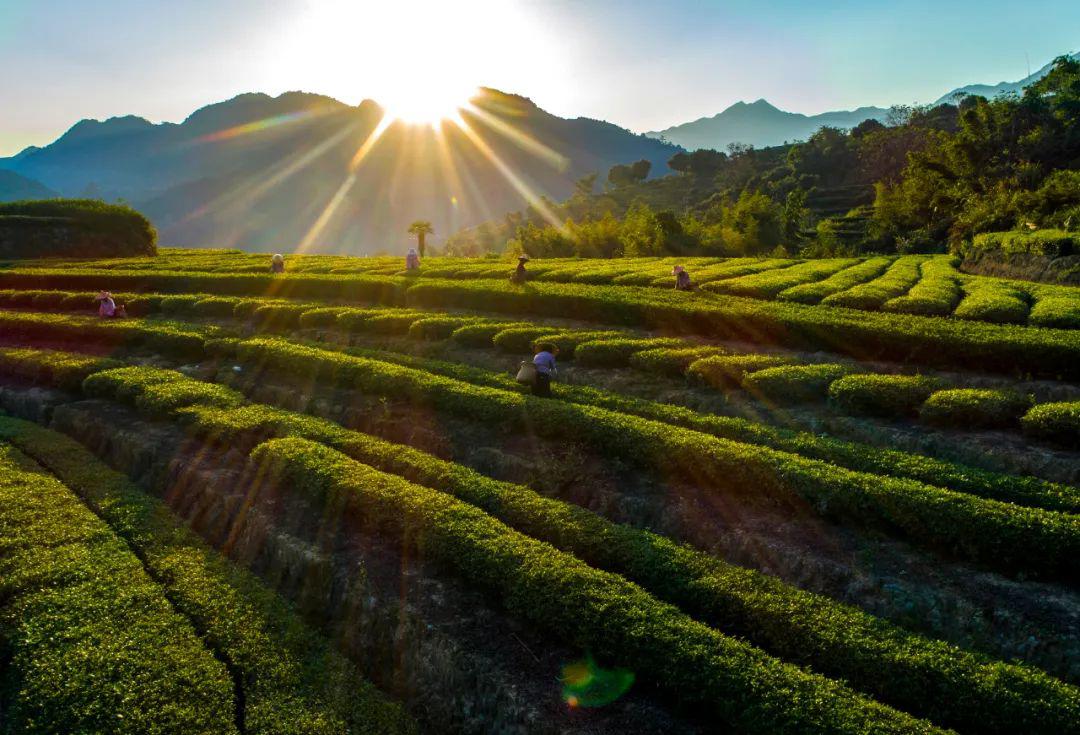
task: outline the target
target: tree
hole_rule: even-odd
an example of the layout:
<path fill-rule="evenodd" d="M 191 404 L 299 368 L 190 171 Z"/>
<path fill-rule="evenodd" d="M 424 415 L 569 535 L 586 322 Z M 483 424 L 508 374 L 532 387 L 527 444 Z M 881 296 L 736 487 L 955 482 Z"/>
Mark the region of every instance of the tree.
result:
<path fill-rule="evenodd" d="M 582 177 L 575 182 L 575 187 L 574 196 L 584 198 L 592 195 L 598 175 L 595 171 Z"/>
<path fill-rule="evenodd" d="M 643 181 L 647 178 L 651 168 L 651 162 L 645 159 L 643 159 L 631 164 L 630 169 L 632 175 L 637 182 Z"/>
<path fill-rule="evenodd" d="M 806 207 L 807 194 L 804 189 L 796 188 L 787 195 L 781 215 L 781 226 L 783 234 L 784 245 L 796 246 L 802 237 L 802 232 L 810 218 L 810 210 Z"/>
<path fill-rule="evenodd" d="M 868 135 L 886 130 L 886 126 L 878 120 L 874 118 L 869 118 L 861 122 L 851 129 L 850 134 L 852 138 L 862 138 Z"/>
<path fill-rule="evenodd" d="M 608 180 L 611 185 L 615 187 L 619 187 L 626 186 L 644 181 L 647 177 L 651 169 L 651 162 L 647 160 L 643 159 L 629 165 L 618 164 L 609 169 Z"/>
<path fill-rule="evenodd" d="M 620 239 L 623 244 L 623 255 L 627 257 L 638 257 L 651 256 L 663 254 L 665 235 L 662 223 L 655 213 L 646 204 L 639 202 L 630 206 L 623 219 L 620 234 Z"/>
<path fill-rule="evenodd" d="M 427 234 L 433 234 L 434 231 L 430 221 L 418 220 L 412 223 L 408 229 L 408 233 L 417 237 L 419 255 L 424 258 L 425 250 L 425 239 Z"/>
<path fill-rule="evenodd" d="M 698 149 L 691 153 L 681 152 L 674 155 L 667 163 L 670 169 L 680 172 L 700 176 L 708 176 L 715 175 L 728 160 L 727 154 L 710 149 Z"/>
<path fill-rule="evenodd" d="M 741 252 L 745 255 L 758 255 L 769 252 L 782 244 L 783 233 L 782 220 L 782 208 L 764 193 L 743 190 L 726 219 L 741 238 Z"/>

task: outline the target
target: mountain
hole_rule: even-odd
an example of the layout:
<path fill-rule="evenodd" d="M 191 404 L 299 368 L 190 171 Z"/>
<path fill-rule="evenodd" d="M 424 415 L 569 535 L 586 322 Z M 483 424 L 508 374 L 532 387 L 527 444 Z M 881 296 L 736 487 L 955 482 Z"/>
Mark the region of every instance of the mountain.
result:
<path fill-rule="evenodd" d="M 753 103 L 737 102 L 717 115 L 671 127 L 664 130 L 645 133 L 649 136 L 668 141 L 690 150 L 705 148 L 723 150 L 731 143 L 748 144 L 758 148 L 806 139 L 823 125 L 849 129 L 870 118 L 884 120 L 888 109 L 875 107 L 861 107 L 856 110 L 829 112 L 811 116 L 780 110 L 762 98 Z"/>
<path fill-rule="evenodd" d="M 27 199 L 44 199 L 57 197 L 57 193 L 38 182 L 11 171 L 0 169 L 0 202 L 17 201 Z"/>
<path fill-rule="evenodd" d="M 889 109 L 877 107 L 861 107 L 856 110 L 829 112 L 809 116 L 780 110 L 762 98 L 753 103 L 737 102 L 719 114 L 678 125 L 659 131 L 647 132 L 648 136 L 669 141 L 690 150 L 705 148 L 723 150 L 731 143 L 747 144 L 760 148 L 806 139 L 820 127 L 827 126 L 849 129 L 870 118 L 884 122 Z M 992 98 L 999 94 L 1019 92 L 1048 73 L 1053 65 L 1052 60 L 1036 72 L 1016 82 L 1001 82 L 995 85 L 973 84 L 956 88 L 936 100 L 933 105 L 954 102 L 961 96 L 976 95 Z M 1080 60 L 1080 52 L 1071 57 Z"/>
<path fill-rule="evenodd" d="M 936 105 L 953 102 L 962 97 L 972 95 L 985 97 L 991 99 L 1001 94 L 1019 93 L 1028 86 L 1044 77 L 1053 68 L 1053 60 L 1034 73 L 1016 82 L 1000 82 L 994 85 L 980 84 L 973 84 L 957 88 L 945 94 L 932 104 Z M 1080 53 L 1070 55 L 1072 59 L 1080 61 Z"/>
<path fill-rule="evenodd" d="M 583 118 L 565 119 L 549 114 L 524 97 L 484 88 L 460 114 L 463 125 L 411 126 L 396 122 L 382 127 L 383 110 L 369 99 L 354 107 L 323 96 L 292 91 L 276 97 L 250 93 L 197 110 L 182 122 L 155 124 L 136 116 L 80 121 L 50 145 L 0 160 L 0 167 L 34 179 L 66 196 L 123 198 L 152 218 L 164 245 L 211 246 L 291 250 L 300 244 L 313 251 L 361 254 L 382 250 L 401 251 L 408 245 L 407 225 L 418 218 L 432 221 L 437 241 L 457 230 L 540 201 L 568 197 L 576 180 L 594 171 L 604 175 L 613 164 L 649 159 L 655 176 L 667 173 L 666 161 L 680 149 L 671 144 L 635 134 L 610 123 Z"/>
<path fill-rule="evenodd" d="M 37 151 L 41 149 L 37 146 L 30 145 L 32 146 L 28 146 L 11 158 L 10 160 L 16 160 L 20 159 Z"/>

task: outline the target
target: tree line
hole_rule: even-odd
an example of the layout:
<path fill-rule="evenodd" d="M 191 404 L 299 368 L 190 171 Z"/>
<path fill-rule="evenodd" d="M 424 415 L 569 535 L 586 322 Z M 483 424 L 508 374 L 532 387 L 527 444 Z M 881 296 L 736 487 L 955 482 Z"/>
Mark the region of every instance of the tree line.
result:
<path fill-rule="evenodd" d="M 979 233 L 1015 229 L 1080 230 L 1080 62 L 1062 56 L 1047 75 L 1021 93 L 991 99 L 971 95 L 937 106 L 892 108 L 886 121 L 868 120 L 848 131 L 824 126 L 803 143 L 759 149 L 737 144 L 725 151 L 703 150 L 676 153 L 667 163 L 673 174 L 649 179 L 649 161 L 612 166 L 600 191 L 597 173 L 579 179 L 572 195 L 562 203 L 545 202 L 547 215 L 534 207 L 456 234 L 447 241 L 448 253 L 473 255 L 510 250 L 536 256 L 608 257 L 681 254 L 729 256 L 776 254 L 815 256 L 887 252 L 938 252 L 957 247 Z"/>

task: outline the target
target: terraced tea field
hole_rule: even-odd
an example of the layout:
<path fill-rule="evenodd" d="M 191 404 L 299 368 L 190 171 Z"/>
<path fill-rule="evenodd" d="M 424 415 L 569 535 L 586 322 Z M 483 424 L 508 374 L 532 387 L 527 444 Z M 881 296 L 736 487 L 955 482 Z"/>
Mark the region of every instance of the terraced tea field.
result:
<path fill-rule="evenodd" d="M 533 261 L 526 285 L 511 285 L 506 261 L 439 258 L 406 275 L 399 259 L 290 255 L 285 275 L 269 275 L 266 256 L 227 251 L 164 250 L 156 259 L 0 263 L 0 732 L 143 733 L 1080 733 L 1080 294 L 1076 289 L 966 275 L 944 255 L 815 260 L 683 259 L 699 290 L 673 291 L 670 259 Z M 559 370 L 551 398 L 533 396 L 513 375 L 539 341 L 557 345 Z M 126 320 L 96 317 L 96 290 L 109 289 L 128 307 Z"/>

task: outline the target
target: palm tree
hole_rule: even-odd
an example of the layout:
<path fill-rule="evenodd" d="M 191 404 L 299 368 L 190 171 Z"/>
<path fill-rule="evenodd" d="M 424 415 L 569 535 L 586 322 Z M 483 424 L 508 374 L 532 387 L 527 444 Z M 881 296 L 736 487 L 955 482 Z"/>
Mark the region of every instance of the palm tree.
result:
<path fill-rule="evenodd" d="M 412 222 L 407 232 L 417 237 L 419 255 L 423 259 L 425 252 L 425 237 L 429 234 L 433 234 L 434 231 L 430 221 L 419 220 Z"/>

